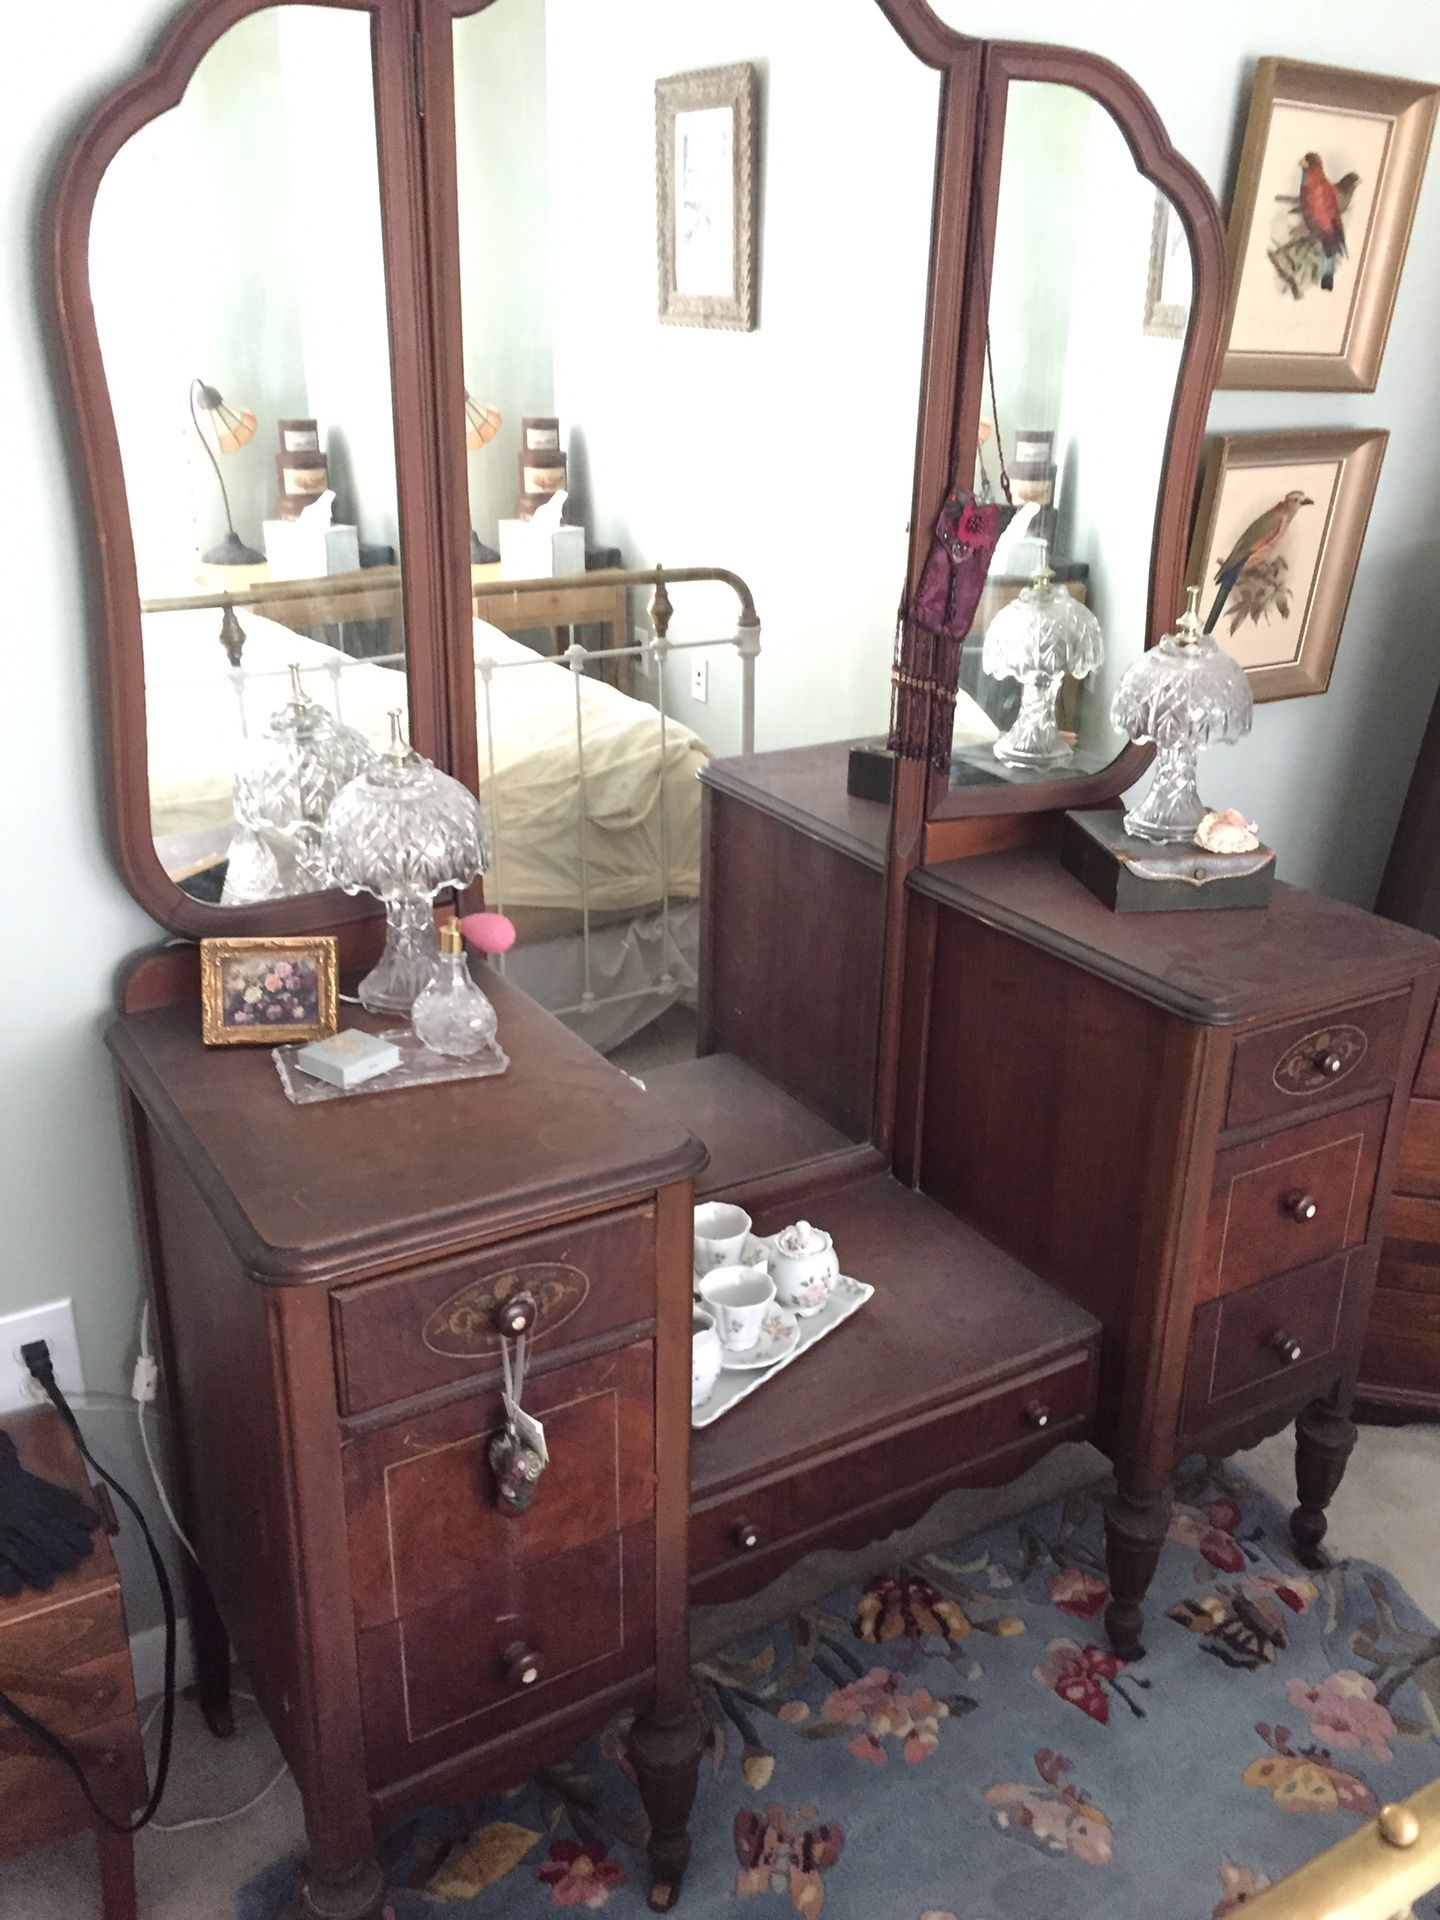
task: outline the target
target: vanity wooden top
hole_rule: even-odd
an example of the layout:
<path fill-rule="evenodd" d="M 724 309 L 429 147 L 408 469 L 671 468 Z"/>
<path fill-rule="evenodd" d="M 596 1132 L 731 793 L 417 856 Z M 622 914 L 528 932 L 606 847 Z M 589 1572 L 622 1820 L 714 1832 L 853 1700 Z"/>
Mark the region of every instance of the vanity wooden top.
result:
<path fill-rule="evenodd" d="M 1172 1012 L 1205 1025 L 1222 1026 L 1275 1017 L 1409 986 L 1416 972 L 1440 962 L 1440 942 L 1341 902 L 1279 882 L 1266 909 L 1117 914 L 1103 905 L 1043 847 L 942 863 L 916 872 L 908 883 L 914 891 L 1061 957 Z"/>
<path fill-rule="evenodd" d="M 354 1274 L 369 1254 L 383 1251 L 386 1264 L 504 1232 L 533 1219 L 587 1211 L 700 1171 L 706 1152 L 681 1123 L 523 993 L 492 974 L 485 982 L 511 1064 L 506 1075 L 296 1106 L 285 1097 L 267 1046 L 204 1048 L 194 1004 L 122 1015 L 107 1036 L 128 1083 L 161 1133 L 172 1143 L 249 1270 L 262 1280 L 288 1284 Z M 346 1008 L 344 1024 L 379 1031 L 403 1022 Z"/>
<path fill-rule="evenodd" d="M 853 742 L 838 742 L 712 760 L 700 771 L 703 784 L 745 800 L 750 805 L 878 870 L 884 869 L 889 841 L 890 811 L 886 805 L 847 793 L 848 756 Z"/>

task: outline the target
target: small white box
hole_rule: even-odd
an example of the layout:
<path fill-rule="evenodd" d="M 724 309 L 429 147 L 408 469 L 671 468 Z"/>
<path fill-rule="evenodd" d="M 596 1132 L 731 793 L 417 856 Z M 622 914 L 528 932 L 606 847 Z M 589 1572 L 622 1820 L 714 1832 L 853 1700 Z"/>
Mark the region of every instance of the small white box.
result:
<path fill-rule="evenodd" d="M 267 520 L 262 523 L 262 534 L 270 578 L 274 580 L 307 579 L 357 571 L 359 567 L 358 527 L 348 524 L 332 522 L 329 526 L 312 528 L 298 520 Z"/>
<path fill-rule="evenodd" d="M 400 1063 L 400 1050 L 394 1043 L 360 1030 L 346 1030 L 324 1040 L 310 1043 L 296 1053 L 294 1063 L 301 1071 L 335 1086 L 349 1088 L 389 1071 Z"/>
<path fill-rule="evenodd" d="M 574 576 L 585 572 L 585 529 L 577 526 L 563 526 L 553 529 L 528 521 L 501 519 L 498 526 L 501 574 L 506 579 L 531 579 Z"/>

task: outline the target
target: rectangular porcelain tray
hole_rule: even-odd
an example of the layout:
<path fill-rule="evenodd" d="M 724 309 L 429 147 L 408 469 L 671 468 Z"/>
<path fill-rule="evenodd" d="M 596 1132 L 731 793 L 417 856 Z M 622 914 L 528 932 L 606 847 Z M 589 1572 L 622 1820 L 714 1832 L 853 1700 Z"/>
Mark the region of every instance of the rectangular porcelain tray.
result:
<path fill-rule="evenodd" d="M 787 1367 L 798 1361 L 821 1339 L 841 1325 L 873 1297 L 875 1287 L 842 1276 L 823 1307 L 811 1317 L 800 1321 L 800 1340 L 791 1353 L 767 1369 L 751 1371 L 723 1371 L 707 1400 L 692 1411 L 692 1429 L 701 1429 L 713 1423 Z"/>

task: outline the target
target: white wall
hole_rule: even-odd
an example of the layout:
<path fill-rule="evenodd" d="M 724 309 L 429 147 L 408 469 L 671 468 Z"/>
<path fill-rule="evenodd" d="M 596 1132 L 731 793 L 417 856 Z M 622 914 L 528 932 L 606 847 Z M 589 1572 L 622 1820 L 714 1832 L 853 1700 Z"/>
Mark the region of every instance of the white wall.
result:
<path fill-rule="evenodd" d="M 103 839 L 92 706 L 90 544 L 66 467 L 64 422 L 43 345 L 37 203 L 66 131 L 80 109 L 131 69 L 168 10 L 148 0 L 67 0 L 64 6 L 22 8 L 9 23 L 10 87 L 0 126 L 0 390 L 6 414 L 7 688 L 3 707 L 5 940 L 0 943 L 0 1086 L 6 1110 L 0 1157 L 0 1308 L 74 1294 L 92 1386 L 115 1392 L 128 1380 L 138 1263 L 113 1080 L 101 1043 L 117 963 L 156 934 L 114 877 Z M 1225 753 L 1225 796 L 1254 809 L 1279 848 L 1288 874 L 1360 900 L 1370 896 L 1381 868 L 1439 670 L 1434 612 L 1440 589 L 1440 465 L 1434 457 L 1440 390 L 1433 320 L 1440 307 L 1440 196 L 1431 165 L 1378 394 L 1371 396 L 1220 395 L 1212 418 L 1219 429 L 1375 423 L 1392 429 L 1390 451 L 1330 695 L 1263 708 L 1252 740 Z M 1022 20 L 1006 0 L 944 0 L 967 30 L 1088 45 L 1130 67 L 1154 98 L 1178 145 L 1222 193 L 1238 146 L 1251 62 L 1263 52 L 1302 52 L 1316 60 L 1440 78 L 1440 17 L 1429 7 L 1356 12 L 1350 0 L 1310 0 L 1302 35 L 1279 0 L 1210 0 L 1202 28 L 1144 0 L 1031 0 Z M 670 393 L 695 366 L 729 398 L 737 438 L 726 492 L 685 467 L 681 413 L 658 413 L 656 453 L 676 469 L 672 553 L 706 546 L 727 557 L 727 527 L 697 513 L 745 508 L 782 522 L 787 388 L 747 372 L 764 364 L 765 338 L 675 332 L 650 342 Z M 842 410 L 857 399 L 883 427 L 894 396 L 853 395 L 830 345 L 872 257 L 862 249 L 811 289 L 818 370 L 792 369 L 804 395 L 823 380 Z M 894 532 L 851 512 L 855 473 L 877 454 L 861 426 L 801 465 L 831 495 L 833 542 L 847 563 Z M 893 163 L 856 132 L 866 126 L 865 64 L 836 56 L 832 97 L 841 131 L 798 153 L 816 192 L 857 148 L 880 170 Z M 836 616 L 838 595 L 817 586 L 797 593 L 787 618 L 762 600 L 773 655 Z M 768 228 L 761 301 L 795 291 L 786 242 L 801 214 L 799 193 Z M 743 57 L 772 36 L 770 7 L 743 37 L 714 7 L 694 60 Z M 649 85 L 623 115 L 648 204 Z M 851 234 L 867 250 L 890 223 L 866 193 Z M 772 90 L 767 144 L 771 163 L 786 146 L 780 88 Z M 785 15 L 840 17 L 839 0 L 790 0 Z M 793 568 L 818 581 L 828 556 L 794 547 Z M 904 282 L 876 279 L 871 324 L 882 325 L 881 290 L 901 298 Z M 649 246 L 636 241 L 636 277 L 652 292 Z M 581 175 L 574 197 L 604 220 Z M 892 316 L 898 334 L 914 324 L 908 311 Z M 812 678 L 802 677 L 793 699 L 809 699 Z M 631 360 L 616 370 L 621 403 Z"/>

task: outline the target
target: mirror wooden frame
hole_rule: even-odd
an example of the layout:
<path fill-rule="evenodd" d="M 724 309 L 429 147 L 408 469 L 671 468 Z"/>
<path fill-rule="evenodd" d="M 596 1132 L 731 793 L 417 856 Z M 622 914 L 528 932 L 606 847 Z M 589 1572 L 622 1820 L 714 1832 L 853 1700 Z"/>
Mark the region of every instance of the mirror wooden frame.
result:
<path fill-rule="evenodd" d="M 147 725 L 141 606 L 123 466 L 90 288 L 89 240 L 96 199 L 106 168 L 132 135 L 177 104 L 207 51 L 237 22 L 290 0 L 193 0 L 170 26 L 140 69 L 85 116 L 53 189 L 47 224 L 60 372 L 70 398 L 75 452 L 89 510 L 96 566 L 97 660 L 109 833 L 119 870 L 137 902 L 170 932 L 196 937 L 326 929 L 376 916 L 379 903 L 330 891 L 233 908 L 196 901 L 167 876 L 153 847 L 146 744 Z M 426 259 L 417 212 L 424 200 L 415 102 L 418 96 L 413 0 L 301 0 L 305 4 L 370 16 L 401 552 L 401 583 L 412 738 L 419 750 L 445 762 L 449 701 L 444 681 L 444 597 L 439 556 L 432 342 Z"/>

